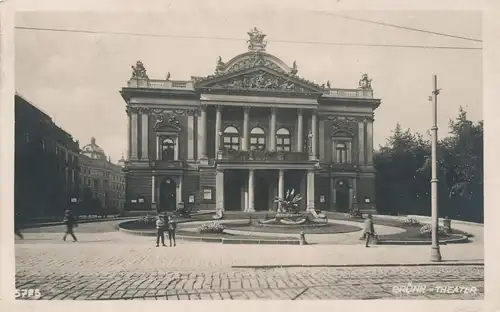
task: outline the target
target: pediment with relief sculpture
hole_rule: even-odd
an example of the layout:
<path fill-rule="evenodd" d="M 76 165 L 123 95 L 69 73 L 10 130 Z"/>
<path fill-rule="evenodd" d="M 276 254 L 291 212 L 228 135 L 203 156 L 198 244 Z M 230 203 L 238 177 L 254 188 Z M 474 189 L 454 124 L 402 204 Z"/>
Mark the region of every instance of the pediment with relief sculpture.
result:
<path fill-rule="evenodd" d="M 300 93 L 308 93 L 323 92 L 323 87 L 295 76 L 288 75 L 271 68 L 262 65 L 255 68 L 245 70 L 235 73 L 232 72 L 225 75 L 219 76 L 197 83 L 196 87 L 206 89 L 248 90 L 263 91 L 291 92 Z"/>

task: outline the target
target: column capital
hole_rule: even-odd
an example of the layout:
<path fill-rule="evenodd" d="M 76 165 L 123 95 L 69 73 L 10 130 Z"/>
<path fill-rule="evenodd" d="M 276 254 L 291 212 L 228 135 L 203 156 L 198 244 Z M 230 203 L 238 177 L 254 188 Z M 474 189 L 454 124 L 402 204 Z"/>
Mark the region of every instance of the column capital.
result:
<path fill-rule="evenodd" d="M 278 107 L 276 106 L 272 106 L 270 107 L 271 111 L 272 114 L 276 114 L 276 112 L 278 109 Z"/>
<path fill-rule="evenodd" d="M 126 110 L 127 115 L 133 114 L 135 113 L 136 115 L 139 111 L 139 108 L 135 107 L 128 106 L 127 105 Z"/>
<path fill-rule="evenodd" d="M 297 110 L 297 114 L 300 116 L 302 116 L 304 112 L 304 109 L 302 108 L 298 108 Z"/>
<path fill-rule="evenodd" d="M 216 167 L 216 173 L 224 173 L 225 168 L 224 170 L 224 168 Z"/>
<path fill-rule="evenodd" d="M 223 105 L 214 105 L 214 107 L 215 107 L 217 111 L 221 111 L 221 110 L 223 107 Z"/>
<path fill-rule="evenodd" d="M 244 105 L 243 108 L 244 112 L 248 113 L 250 110 L 251 106 L 249 105 Z"/>
<path fill-rule="evenodd" d="M 137 109 L 138 113 L 140 113 L 142 115 L 148 115 L 150 111 L 150 109 L 146 107 L 141 107 Z"/>
<path fill-rule="evenodd" d="M 205 111 L 206 110 L 208 105 L 206 104 L 200 104 L 200 108 L 199 106 L 200 111 Z"/>

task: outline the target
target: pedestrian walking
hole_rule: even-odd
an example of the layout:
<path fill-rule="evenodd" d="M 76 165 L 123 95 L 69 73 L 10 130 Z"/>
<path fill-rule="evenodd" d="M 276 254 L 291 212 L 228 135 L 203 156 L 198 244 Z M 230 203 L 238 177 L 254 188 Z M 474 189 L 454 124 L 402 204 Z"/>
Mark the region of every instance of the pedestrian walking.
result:
<path fill-rule="evenodd" d="M 159 214 L 156 222 L 157 236 L 156 243 L 156 247 L 159 247 L 160 238 L 161 240 L 162 246 L 166 246 L 165 243 L 164 230 L 165 232 L 165 225 L 164 216 L 160 215 Z"/>
<path fill-rule="evenodd" d="M 371 214 L 368 214 L 368 215 L 364 223 L 364 234 L 366 241 L 365 247 L 369 247 L 370 238 L 374 237 L 375 233 L 373 219 Z"/>
<path fill-rule="evenodd" d="M 73 228 L 78 226 L 77 223 L 76 219 L 71 212 L 71 210 L 66 210 L 64 219 L 63 223 L 64 222 L 66 226 L 66 231 L 63 237 L 63 241 L 67 241 L 66 240 L 67 235 L 69 235 L 73 238 L 73 242 L 77 242 L 77 239 L 75 235 L 74 236 Z"/>
<path fill-rule="evenodd" d="M 174 219 L 170 216 L 169 215 L 168 222 L 168 234 L 170 245 L 171 248 L 172 246 L 172 239 L 174 244 L 173 246 L 176 246 L 175 231 L 176 233 L 176 223 Z"/>

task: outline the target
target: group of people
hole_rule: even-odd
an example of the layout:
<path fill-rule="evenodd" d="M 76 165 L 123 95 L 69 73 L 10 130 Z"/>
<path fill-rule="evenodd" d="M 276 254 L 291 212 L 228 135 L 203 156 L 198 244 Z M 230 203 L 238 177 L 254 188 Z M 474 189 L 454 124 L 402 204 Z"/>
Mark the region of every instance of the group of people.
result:
<path fill-rule="evenodd" d="M 174 219 L 170 216 L 165 217 L 165 215 L 159 215 L 156 222 L 157 237 L 156 242 L 156 247 L 159 247 L 160 240 L 161 240 L 162 246 L 167 246 L 165 243 L 165 231 L 167 231 L 170 244 L 170 247 L 172 247 L 172 240 L 173 242 L 173 246 L 176 246 L 175 231 L 176 233 L 176 223 Z"/>

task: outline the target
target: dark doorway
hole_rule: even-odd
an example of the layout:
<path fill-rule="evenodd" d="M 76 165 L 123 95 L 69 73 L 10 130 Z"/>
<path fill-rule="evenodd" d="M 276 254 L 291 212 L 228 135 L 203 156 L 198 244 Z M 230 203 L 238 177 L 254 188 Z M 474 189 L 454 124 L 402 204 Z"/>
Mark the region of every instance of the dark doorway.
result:
<path fill-rule="evenodd" d="M 176 184 L 174 180 L 170 178 L 167 178 L 161 182 L 160 189 L 160 196 L 159 211 L 175 211 L 176 207 L 176 193 L 177 189 Z"/>
<path fill-rule="evenodd" d="M 245 207 L 241 207 L 242 199 L 242 189 L 245 184 L 246 178 L 247 180 L 246 172 L 242 170 L 225 170 L 224 179 L 225 180 L 224 185 L 225 185 L 224 192 L 224 206 L 225 210 L 232 211 L 243 211 Z"/>
<path fill-rule="evenodd" d="M 334 186 L 336 190 L 336 211 L 343 212 L 349 212 L 349 185 L 347 181 L 343 180 L 338 180 Z"/>
<path fill-rule="evenodd" d="M 259 176 L 255 175 L 254 192 L 254 205 L 255 211 L 265 211 L 269 210 L 270 190 L 271 186 L 269 182 L 270 181 L 269 177 Z"/>

